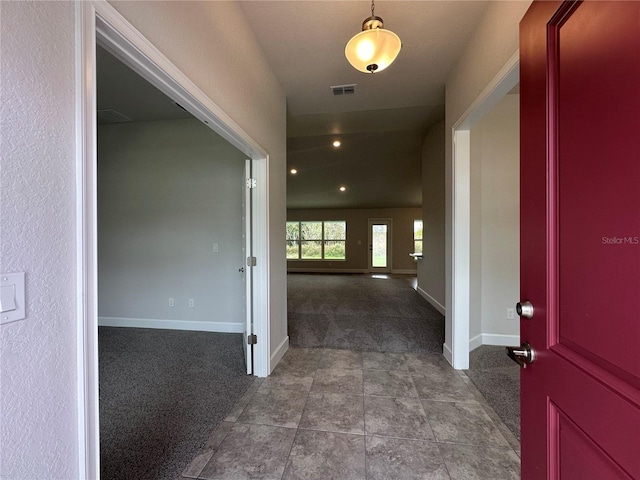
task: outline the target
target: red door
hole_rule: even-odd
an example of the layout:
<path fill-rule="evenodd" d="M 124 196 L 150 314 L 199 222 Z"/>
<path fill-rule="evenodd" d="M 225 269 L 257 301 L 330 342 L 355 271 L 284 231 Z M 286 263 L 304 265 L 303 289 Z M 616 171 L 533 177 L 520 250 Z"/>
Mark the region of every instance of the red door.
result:
<path fill-rule="evenodd" d="M 594 480 L 640 478 L 640 2 L 568 2 L 545 1 L 534 2 L 520 24 L 521 121 L 521 301 L 529 300 L 534 308 L 532 319 L 521 318 L 521 337 L 535 351 L 535 359 L 521 374 L 522 440 L 522 478 L 527 479 L 551 478 Z"/>

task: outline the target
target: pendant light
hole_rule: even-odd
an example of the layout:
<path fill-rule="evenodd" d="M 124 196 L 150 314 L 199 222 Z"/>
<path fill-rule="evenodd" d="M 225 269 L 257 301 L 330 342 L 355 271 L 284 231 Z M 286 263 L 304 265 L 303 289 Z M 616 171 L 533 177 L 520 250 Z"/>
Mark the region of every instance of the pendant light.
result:
<path fill-rule="evenodd" d="M 362 31 L 351 38 L 345 48 L 345 55 L 350 64 L 359 71 L 366 73 L 380 72 L 389 66 L 396 58 L 402 46 L 400 39 L 394 32 L 383 28 L 383 22 L 382 18 L 375 16 L 374 11 L 375 7 L 374 0 L 372 0 L 371 7 L 371 16 L 365 19 L 362 25 Z"/>

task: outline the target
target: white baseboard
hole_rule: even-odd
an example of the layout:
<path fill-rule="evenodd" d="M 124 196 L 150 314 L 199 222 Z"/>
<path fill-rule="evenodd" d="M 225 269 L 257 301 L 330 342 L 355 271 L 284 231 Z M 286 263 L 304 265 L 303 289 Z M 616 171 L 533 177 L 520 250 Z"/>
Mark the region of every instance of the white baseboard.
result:
<path fill-rule="evenodd" d="M 451 348 L 445 343 L 443 345 L 443 354 L 446 360 L 453 366 L 453 357 Z"/>
<path fill-rule="evenodd" d="M 123 327 L 144 328 L 178 330 L 215 332 L 220 333 L 242 333 L 244 330 L 244 323 L 218 322 L 208 322 L 160 319 L 126 318 L 122 317 L 98 317 L 98 326 Z"/>
<path fill-rule="evenodd" d="M 368 270 L 364 269 L 347 269 L 325 268 L 287 268 L 287 273 L 348 273 L 361 274 L 368 273 Z"/>
<path fill-rule="evenodd" d="M 391 273 L 394 274 L 400 274 L 413 275 L 417 275 L 417 269 L 392 269 Z"/>
<path fill-rule="evenodd" d="M 280 361 L 288 349 L 289 347 L 289 338 L 287 335 L 284 340 L 280 343 L 270 358 L 270 368 L 269 372 L 270 374 Z"/>
<path fill-rule="evenodd" d="M 441 313 L 441 314 L 446 315 L 446 308 L 425 291 L 423 289 L 418 286 L 417 288 L 417 292 L 435 308 Z"/>
<path fill-rule="evenodd" d="M 469 351 L 472 351 L 477 348 L 483 344 L 482 337 L 482 333 L 470 338 L 469 345 Z"/>
<path fill-rule="evenodd" d="M 471 351 L 482 345 L 507 346 L 515 346 L 520 345 L 520 335 L 514 335 L 492 334 L 483 333 L 471 338 L 469 344 L 469 350 Z"/>

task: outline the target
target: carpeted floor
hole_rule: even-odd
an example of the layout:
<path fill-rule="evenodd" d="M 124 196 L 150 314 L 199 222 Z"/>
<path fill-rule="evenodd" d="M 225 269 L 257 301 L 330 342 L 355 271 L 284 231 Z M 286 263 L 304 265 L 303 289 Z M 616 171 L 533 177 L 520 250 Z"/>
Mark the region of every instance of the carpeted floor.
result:
<path fill-rule="evenodd" d="M 519 441 L 521 437 L 520 426 L 520 367 L 506 356 L 505 347 L 484 345 L 470 352 L 470 368 L 465 372 L 501 419 Z"/>
<path fill-rule="evenodd" d="M 291 346 L 311 348 L 318 347 L 401 353 L 441 353 L 444 340 L 444 317 L 412 288 L 411 277 L 388 275 L 368 275 L 288 274 L 288 326 Z"/>
<path fill-rule="evenodd" d="M 255 379 L 245 373 L 241 335 L 182 331 L 100 327 L 99 332 L 101 479 L 176 479 L 189 464 L 206 442 L 209 436 Z"/>

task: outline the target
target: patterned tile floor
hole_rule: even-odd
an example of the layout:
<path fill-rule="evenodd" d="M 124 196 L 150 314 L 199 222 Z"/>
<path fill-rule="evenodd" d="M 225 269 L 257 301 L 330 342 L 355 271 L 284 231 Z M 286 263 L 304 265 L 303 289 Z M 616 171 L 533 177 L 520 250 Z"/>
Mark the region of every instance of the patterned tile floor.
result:
<path fill-rule="evenodd" d="M 183 478 L 228 479 L 408 480 L 413 479 L 520 479 L 519 442 L 504 425 L 465 374 L 452 369 L 440 354 L 383 353 L 327 349 L 290 348 L 270 377 L 255 381 L 230 414 L 211 436 L 206 446 L 183 474 Z"/>

